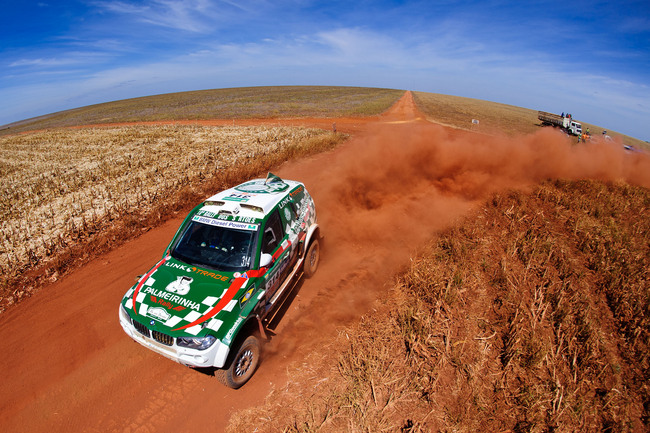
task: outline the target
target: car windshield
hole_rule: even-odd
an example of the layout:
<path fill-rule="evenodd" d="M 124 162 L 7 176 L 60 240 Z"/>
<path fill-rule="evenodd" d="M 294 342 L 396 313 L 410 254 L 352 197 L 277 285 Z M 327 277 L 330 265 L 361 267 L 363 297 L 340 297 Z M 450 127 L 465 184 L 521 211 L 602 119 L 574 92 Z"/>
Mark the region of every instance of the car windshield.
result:
<path fill-rule="evenodd" d="M 226 272 L 242 272 L 249 269 L 252 261 L 253 239 L 256 232 L 248 230 L 240 230 L 204 224 L 193 220 L 185 230 L 171 253 L 172 257 L 189 264 L 213 269 Z"/>

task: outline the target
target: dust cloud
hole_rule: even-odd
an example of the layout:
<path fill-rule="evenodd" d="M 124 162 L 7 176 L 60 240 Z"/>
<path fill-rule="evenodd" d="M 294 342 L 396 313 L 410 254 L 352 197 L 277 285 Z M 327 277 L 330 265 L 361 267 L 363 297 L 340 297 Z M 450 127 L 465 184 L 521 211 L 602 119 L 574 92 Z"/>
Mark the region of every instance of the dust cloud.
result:
<path fill-rule="evenodd" d="M 525 190 L 545 179 L 593 179 L 625 182 L 650 187 L 650 158 L 645 153 L 625 151 L 621 144 L 596 138 L 592 142 L 576 144 L 575 140 L 551 129 L 543 129 L 534 134 L 520 137 L 490 136 L 449 129 L 423 121 L 415 122 L 378 124 L 333 152 L 283 167 L 280 173 L 284 177 L 303 181 L 314 198 L 322 231 L 325 237 L 320 269 L 301 289 L 298 299 L 303 312 L 273 345 L 294 346 L 305 344 L 304 332 L 323 335 L 323 327 L 343 325 L 365 313 L 379 294 L 387 290 L 395 273 L 407 266 L 411 257 L 438 233 L 454 224 L 459 218 L 468 217 L 475 208 L 496 192 L 514 189 Z"/>

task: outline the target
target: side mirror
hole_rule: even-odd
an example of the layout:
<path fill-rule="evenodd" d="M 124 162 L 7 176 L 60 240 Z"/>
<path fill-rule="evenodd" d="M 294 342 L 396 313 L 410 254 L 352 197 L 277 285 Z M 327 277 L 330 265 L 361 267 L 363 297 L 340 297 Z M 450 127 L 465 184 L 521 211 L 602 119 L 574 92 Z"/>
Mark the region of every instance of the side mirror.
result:
<path fill-rule="evenodd" d="M 272 255 L 267 253 L 263 253 L 261 256 L 260 261 L 260 267 L 269 267 L 269 265 L 271 265 L 273 261 L 273 259 Z"/>

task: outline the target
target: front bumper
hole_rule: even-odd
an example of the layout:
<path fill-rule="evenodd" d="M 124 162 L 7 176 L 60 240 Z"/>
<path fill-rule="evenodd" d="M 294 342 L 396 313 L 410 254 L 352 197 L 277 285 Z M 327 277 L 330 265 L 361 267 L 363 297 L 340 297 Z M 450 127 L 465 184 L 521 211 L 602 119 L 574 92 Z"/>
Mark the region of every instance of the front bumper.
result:
<path fill-rule="evenodd" d="M 119 317 L 120 323 L 126 334 L 138 343 L 151 350 L 174 361 L 189 367 L 210 367 L 223 368 L 230 349 L 230 347 L 218 340 L 210 347 L 205 350 L 199 350 L 178 346 L 175 338 L 165 335 L 163 339 L 155 339 L 151 331 L 142 325 L 139 326 L 148 330 L 148 335 L 144 334 L 135 327 L 132 320 L 121 305 L 119 308 Z"/>

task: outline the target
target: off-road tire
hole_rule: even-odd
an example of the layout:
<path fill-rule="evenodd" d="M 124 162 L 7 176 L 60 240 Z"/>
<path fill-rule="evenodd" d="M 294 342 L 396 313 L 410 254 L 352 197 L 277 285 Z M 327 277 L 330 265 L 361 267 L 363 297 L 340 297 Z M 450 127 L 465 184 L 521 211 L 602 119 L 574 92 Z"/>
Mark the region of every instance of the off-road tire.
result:
<path fill-rule="evenodd" d="M 320 246 L 319 239 L 316 238 L 311 241 L 309 245 L 306 253 L 304 262 L 303 267 L 303 273 L 306 278 L 311 278 L 315 273 L 318 267 L 320 259 Z"/>
<path fill-rule="evenodd" d="M 261 352 L 261 347 L 259 339 L 253 335 L 249 335 L 236 349 L 235 355 L 229 361 L 225 368 L 216 370 L 215 375 L 219 381 L 230 388 L 237 389 L 244 385 L 253 375 L 259 363 Z"/>

